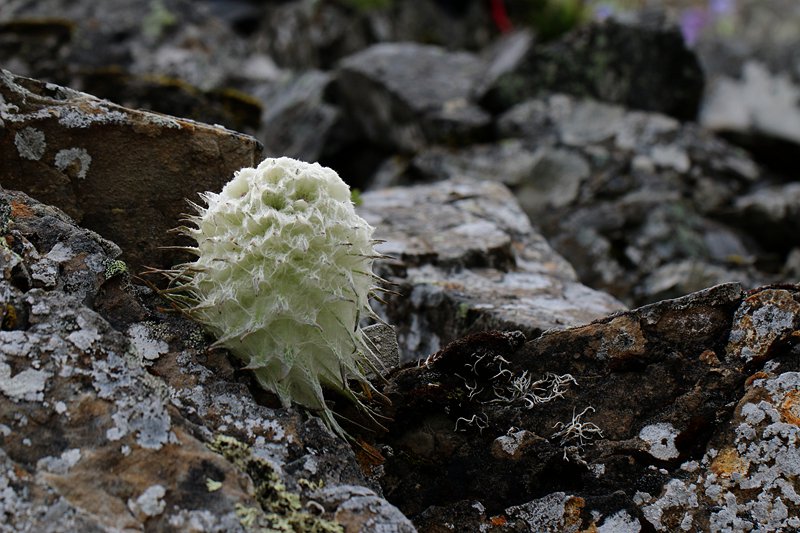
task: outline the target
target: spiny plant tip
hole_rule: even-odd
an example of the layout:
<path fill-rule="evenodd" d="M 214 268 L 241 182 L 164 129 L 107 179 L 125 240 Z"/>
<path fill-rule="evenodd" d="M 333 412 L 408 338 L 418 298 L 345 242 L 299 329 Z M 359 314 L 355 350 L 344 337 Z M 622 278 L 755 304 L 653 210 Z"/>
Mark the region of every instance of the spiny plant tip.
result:
<path fill-rule="evenodd" d="M 162 272 L 171 281 L 164 295 L 217 338 L 217 343 L 242 360 L 263 388 L 276 393 L 285 407 L 294 402 L 318 411 L 326 423 L 341 436 L 345 434 L 323 396 L 323 385 L 340 393 L 371 414 L 347 383 L 352 379 L 372 388 L 364 374 L 379 362 L 358 323 L 362 317 L 378 318 L 368 303 L 379 279 L 372 272 L 372 262 L 382 256 L 374 251 L 373 228 L 355 212 L 348 186 L 332 169 L 287 158 L 264 160 L 257 168 L 243 168 L 218 194 L 209 192 L 200 195 L 206 206 L 190 203 L 196 214 L 186 216 L 177 231 L 197 241 L 190 250 L 197 259 Z"/>

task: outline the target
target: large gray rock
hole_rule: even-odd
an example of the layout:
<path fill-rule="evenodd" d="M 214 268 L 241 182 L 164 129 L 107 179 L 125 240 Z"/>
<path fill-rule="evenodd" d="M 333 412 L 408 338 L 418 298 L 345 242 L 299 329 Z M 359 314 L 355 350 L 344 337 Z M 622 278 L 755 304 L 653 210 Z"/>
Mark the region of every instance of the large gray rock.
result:
<path fill-rule="evenodd" d="M 0 18 L 0 55 L 3 59 L 3 67 L 21 75 L 72 87 L 128 107 L 146 109 L 251 133 L 258 129 L 262 104 L 245 93 L 252 86 L 272 83 L 279 75 L 279 70 L 269 57 L 257 51 L 210 11 L 205 3 L 182 0 L 164 0 L 134 3 L 110 0 L 101 6 L 88 2 L 65 2 L 58 0 L 31 2 L 12 0 L 4 3 Z"/>
<path fill-rule="evenodd" d="M 331 74 L 320 71 L 310 70 L 289 77 L 275 84 L 264 84 L 254 89 L 254 93 L 263 103 L 263 111 L 257 136 L 264 145 L 265 156 L 274 157 L 286 156 L 306 161 L 319 161 L 326 155 L 335 151 L 344 141 L 336 136 L 337 128 L 342 119 L 339 109 L 324 100 L 325 92 L 332 80 Z"/>
<path fill-rule="evenodd" d="M 485 2 L 443 2 L 436 0 L 417 0 L 413 2 L 366 2 L 358 1 L 320 2 L 316 0 L 295 0 L 290 2 L 258 3 L 264 12 L 257 21 L 259 29 L 252 38 L 254 48 L 274 57 L 283 67 L 297 69 L 330 69 L 340 59 L 378 42 L 416 42 L 436 45 L 452 50 L 479 50 L 488 44 L 496 33 Z"/>
<path fill-rule="evenodd" d="M 556 42 L 531 47 L 515 68 L 498 77 L 485 91 L 481 103 L 494 110 L 502 111 L 528 98 L 554 92 L 558 92 L 620 104 L 632 108 L 658 112 L 684 119 L 694 119 L 698 111 L 703 89 L 703 75 L 696 57 L 685 45 L 678 29 L 655 22 L 624 23 L 609 20 L 603 23 L 594 23 L 568 34 Z"/>
<path fill-rule="evenodd" d="M 393 283 L 398 296 L 388 294 L 380 311 L 397 329 L 403 360 L 409 360 L 427 356 L 445 344 L 467 333 L 489 329 L 521 330 L 532 337 L 546 330 L 580 324 L 624 308 L 616 299 L 578 283 L 573 270 L 530 225 L 506 187 L 488 182 L 450 180 L 432 185 L 380 190 L 364 194 L 360 214 L 376 227 L 376 238 L 386 240 L 376 248 L 393 259 L 379 263 L 378 273 Z"/>
<path fill-rule="evenodd" d="M 503 183 L 509 187 L 534 225 L 575 268 L 583 284 L 608 292 L 630 304 L 640 304 L 685 294 L 718 283 L 735 280 L 750 286 L 774 281 L 774 273 L 755 269 L 753 263 L 768 255 L 756 243 L 766 244 L 758 227 L 730 214 L 736 200 L 758 182 L 763 172 L 747 154 L 692 124 L 683 124 L 665 115 L 635 111 L 597 101 L 555 95 L 518 104 L 499 117 L 496 128 L 503 140 L 461 148 L 430 147 L 407 159 L 385 165 L 376 178 L 384 183 L 445 180 L 458 177 Z"/>
<path fill-rule="evenodd" d="M 466 142 L 480 137 L 489 126 L 490 116 L 470 100 L 483 68 L 483 63 L 475 56 L 466 52 L 450 52 L 438 47 L 407 43 L 387 43 L 376 45 L 342 60 L 337 73 L 338 94 L 352 119 L 360 126 L 364 135 L 370 142 L 400 151 L 413 151 L 433 142 Z"/>
<path fill-rule="evenodd" d="M 7 71 L 0 71 L 0 182 L 5 187 L 18 189 L 62 209 L 85 226 L 120 244 L 124 251 L 124 258 L 137 273 L 143 265 L 168 268 L 180 261 L 181 256 L 161 247 L 182 244 L 169 230 L 176 227 L 187 208 L 186 199 L 197 199 L 197 192 L 219 190 L 241 167 L 254 166 L 260 160 L 261 146 L 255 139 L 226 129 L 163 115 L 125 108 L 74 90 L 14 75 Z"/>
<path fill-rule="evenodd" d="M 380 495 L 380 488 L 361 473 L 351 448 L 327 429 L 319 419 L 292 408 L 267 407 L 276 404 L 256 388 L 251 391 L 248 377 L 232 367 L 224 353 L 212 351 L 198 326 L 177 315 L 163 314 L 163 302 L 142 287 L 132 286 L 116 245 L 74 224 L 62 211 L 36 202 L 25 195 L 0 189 L 0 318 L 0 510 L 3 531 L 250 531 L 257 529 L 352 531 L 415 531 L 409 521 Z"/>
<path fill-rule="evenodd" d="M 274 58 L 279 65 L 293 69 L 329 69 L 341 58 L 366 47 L 373 41 L 365 16 L 348 9 L 342 3 L 307 0 L 275 3 L 265 7 L 265 12 L 259 22 L 260 30 L 253 37 L 254 48 Z"/>
<path fill-rule="evenodd" d="M 3 67 L 25 76 L 38 77 L 79 88 L 83 74 L 114 67 L 128 73 L 167 76 L 203 90 L 218 88 L 231 76 L 241 71 L 248 58 L 248 49 L 222 21 L 211 15 L 206 4 L 184 0 L 163 0 L 133 3 L 122 0 L 110 0 L 102 4 L 56 0 L 34 1 L 10 0 L 4 3 L 0 19 L 5 28 L 3 42 L 8 48 Z"/>

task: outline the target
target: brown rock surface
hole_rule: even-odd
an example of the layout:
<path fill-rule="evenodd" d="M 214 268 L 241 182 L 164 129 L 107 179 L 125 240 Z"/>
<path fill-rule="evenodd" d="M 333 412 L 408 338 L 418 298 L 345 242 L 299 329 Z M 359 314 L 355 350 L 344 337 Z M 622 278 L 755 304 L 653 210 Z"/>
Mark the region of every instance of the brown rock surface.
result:
<path fill-rule="evenodd" d="M 44 202 L 59 207 L 81 224 L 118 243 L 124 251 L 123 257 L 137 273 L 143 265 L 169 268 L 176 260 L 176 254 L 158 247 L 177 244 L 177 237 L 165 233 L 178 225 L 181 214 L 187 211 L 186 199 L 195 199 L 198 192 L 219 189 L 240 168 L 257 164 L 262 149 L 256 139 L 221 128 L 149 112 L 128 109 L 67 88 L 16 76 L 7 71 L 0 71 L 0 182 L 4 187 L 21 190 Z"/>
<path fill-rule="evenodd" d="M 375 444 L 386 452 L 384 489 L 421 531 L 437 531 L 441 523 L 453 523 L 457 530 L 566 531 L 720 531 L 748 531 L 762 523 L 768 531 L 795 530 L 800 503 L 796 490 L 800 479 L 799 373 L 797 285 L 743 292 L 737 284 L 730 284 L 610 316 L 586 325 L 546 333 L 524 344 L 521 333 L 485 332 L 457 340 L 419 365 L 407 365 L 392 374 L 384 391 L 392 400 L 393 425 Z"/>

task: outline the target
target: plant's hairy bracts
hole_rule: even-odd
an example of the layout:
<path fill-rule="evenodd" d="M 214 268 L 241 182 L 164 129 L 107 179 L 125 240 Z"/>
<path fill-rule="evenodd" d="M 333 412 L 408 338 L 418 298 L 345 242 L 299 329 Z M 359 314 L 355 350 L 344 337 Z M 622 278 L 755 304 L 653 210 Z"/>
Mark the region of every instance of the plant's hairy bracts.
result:
<path fill-rule="evenodd" d="M 323 398 L 322 385 L 339 392 L 364 407 L 346 381 L 353 379 L 369 385 L 364 373 L 376 359 L 359 326 L 360 317 L 375 316 L 368 302 L 376 278 L 372 273 L 372 261 L 379 256 L 373 249 L 372 227 L 355 213 L 348 185 L 331 169 L 286 158 L 266 159 L 258 167 L 241 169 L 219 194 L 201 194 L 206 206 L 193 205 L 196 212 L 179 231 L 196 240 L 196 260 L 166 271 L 172 285 L 163 293 L 217 338 L 217 342 L 243 361 L 264 388 L 277 394 L 284 405 L 295 402 L 319 411 L 329 426 L 340 434 L 344 433 Z"/>

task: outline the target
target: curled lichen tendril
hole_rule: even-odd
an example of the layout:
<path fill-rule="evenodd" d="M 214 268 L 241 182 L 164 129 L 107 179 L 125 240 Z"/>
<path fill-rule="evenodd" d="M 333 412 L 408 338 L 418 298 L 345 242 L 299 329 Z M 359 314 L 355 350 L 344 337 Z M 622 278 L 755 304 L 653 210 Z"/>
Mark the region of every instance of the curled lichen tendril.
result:
<path fill-rule="evenodd" d="M 557 430 L 552 436 L 552 438 L 560 438 L 559 444 L 564 450 L 563 458 L 568 461 L 568 452 L 569 448 L 574 447 L 578 452 L 583 451 L 585 445 L 598 436 L 603 437 L 602 429 L 592 422 L 584 422 L 580 419 L 589 411 L 594 412 L 594 407 L 588 406 L 577 415 L 574 408 L 571 421 L 567 424 L 560 422 L 556 423 L 553 428 Z"/>

